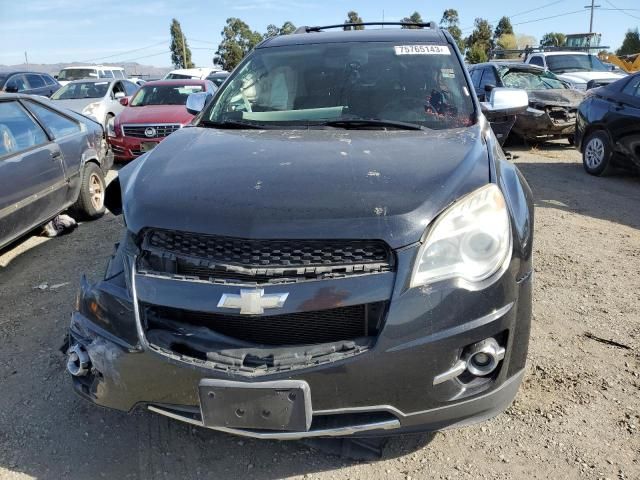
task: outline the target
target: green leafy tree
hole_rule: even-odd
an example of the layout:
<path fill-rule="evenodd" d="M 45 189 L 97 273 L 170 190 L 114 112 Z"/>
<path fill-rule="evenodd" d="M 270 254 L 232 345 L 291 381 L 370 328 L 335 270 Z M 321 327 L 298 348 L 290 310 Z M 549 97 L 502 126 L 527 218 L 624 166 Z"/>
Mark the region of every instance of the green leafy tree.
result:
<path fill-rule="evenodd" d="M 404 17 L 401 21 L 401 22 L 406 23 L 423 23 L 423 20 L 420 13 L 416 11 L 413 14 L 408 17 Z M 416 29 L 423 28 L 417 26 L 411 25 L 404 25 L 400 28 L 407 29 Z"/>
<path fill-rule="evenodd" d="M 457 44 L 459 49 L 463 52 L 465 45 L 464 40 L 462 37 L 462 32 L 459 26 L 459 16 L 457 10 L 453 9 L 448 9 L 444 11 L 444 12 L 442 17 L 440 21 L 440 27 L 447 30 L 451 35 Z"/>
<path fill-rule="evenodd" d="M 287 35 L 292 33 L 296 31 L 296 26 L 292 22 L 287 21 L 279 28 L 273 24 L 269 24 L 267 27 L 267 31 L 264 36 L 264 39 L 274 37 L 280 35 Z"/>
<path fill-rule="evenodd" d="M 557 32 L 550 32 L 543 35 L 540 41 L 540 46 L 549 47 L 559 47 L 564 45 L 566 40 L 565 34 Z"/>
<path fill-rule="evenodd" d="M 170 48 L 172 64 L 177 68 L 193 68 L 195 66 L 191 59 L 191 53 L 183 33 L 179 22 L 174 18 L 171 23 L 170 29 L 171 41 Z"/>
<path fill-rule="evenodd" d="M 353 29 L 356 30 L 363 30 L 365 27 L 361 25 L 353 27 L 346 25 L 346 24 L 350 24 L 363 23 L 363 20 L 356 11 L 349 11 L 347 14 L 347 18 L 344 23 L 345 23 L 345 27 L 344 26 L 342 30 L 349 31 Z"/>
<path fill-rule="evenodd" d="M 223 38 L 216 53 L 218 62 L 225 70 L 230 71 L 238 65 L 244 56 L 248 53 L 259 43 L 263 40 L 263 36 L 259 33 L 251 30 L 249 26 L 239 18 L 232 17 L 227 19 L 226 25 L 221 33 Z"/>
<path fill-rule="evenodd" d="M 500 38 L 504 35 L 513 35 L 514 33 L 512 25 L 509 18 L 504 15 L 499 21 L 495 29 L 494 34 L 494 39 L 496 40 Z"/>
<path fill-rule="evenodd" d="M 474 22 L 474 29 L 470 36 L 465 40 L 465 44 L 468 50 L 466 57 L 470 63 L 474 63 L 471 58 L 477 59 L 481 50 L 484 54 L 482 57 L 486 59 L 484 61 L 489 58 L 489 54 L 493 46 L 493 34 L 492 27 L 486 19 L 476 18 Z"/>
<path fill-rule="evenodd" d="M 466 59 L 468 63 L 473 64 L 486 62 L 488 60 L 488 56 L 485 50 L 481 44 L 475 44 L 469 48 L 466 53 Z"/>
<path fill-rule="evenodd" d="M 515 34 L 504 34 L 496 40 L 496 50 L 494 50 L 495 54 L 497 58 L 518 58 L 518 53 L 512 52 L 510 53 L 500 52 L 500 50 L 513 50 L 517 49 L 517 40 Z"/>
<path fill-rule="evenodd" d="M 638 28 L 634 30 L 628 30 L 625 35 L 625 37 L 621 46 L 616 52 L 617 55 L 628 55 L 638 53 L 640 53 L 640 34 Z"/>

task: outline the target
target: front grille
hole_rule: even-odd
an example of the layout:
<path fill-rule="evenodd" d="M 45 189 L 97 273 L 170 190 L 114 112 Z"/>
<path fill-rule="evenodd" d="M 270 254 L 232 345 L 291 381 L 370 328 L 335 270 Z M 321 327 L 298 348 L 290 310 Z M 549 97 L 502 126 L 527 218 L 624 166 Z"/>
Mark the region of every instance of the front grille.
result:
<path fill-rule="evenodd" d="M 164 138 L 181 128 L 181 124 L 166 124 L 162 125 L 152 124 L 146 125 L 122 125 L 123 136 L 139 138 Z M 151 136 L 146 136 L 146 131 L 149 127 L 155 130 L 155 134 Z"/>
<path fill-rule="evenodd" d="M 575 123 L 577 109 L 570 109 L 562 107 L 548 107 L 547 112 L 549 116 L 554 124 Z"/>
<path fill-rule="evenodd" d="M 253 240 L 160 230 L 151 230 L 146 233 L 143 243 L 142 270 L 186 276 L 215 281 L 244 281 L 259 283 L 326 278 L 339 276 L 386 272 L 393 270 L 393 256 L 387 245 L 383 241 L 351 240 Z"/>
<path fill-rule="evenodd" d="M 266 316 L 262 315 L 257 316 L 198 312 L 173 308 L 154 306 L 144 306 L 146 325 L 148 330 L 167 328 L 163 320 L 167 320 L 173 325 L 178 325 L 181 331 L 191 338 L 190 327 L 194 329 L 192 334 L 198 336 L 196 327 L 204 327 L 219 334 L 256 345 L 300 345 L 319 344 L 375 336 L 381 327 L 386 307 L 386 302 L 373 303 L 322 310 Z"/>

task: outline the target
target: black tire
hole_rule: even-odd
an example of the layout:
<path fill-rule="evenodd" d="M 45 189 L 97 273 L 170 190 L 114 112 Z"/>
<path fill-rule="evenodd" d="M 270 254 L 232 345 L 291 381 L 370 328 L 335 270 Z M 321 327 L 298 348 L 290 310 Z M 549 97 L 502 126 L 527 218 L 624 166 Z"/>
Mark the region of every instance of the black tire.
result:
<path fill-rule="evenodd" d="M 104 201 L 106 184 L 103 172 L 98 165 L 92 162 L 88 162 L 85 166 L 82 172 L 80 192 L 77 200 L 72 209 L 85 219 L 95 219 L 101 217 L 105 211 Z"/>
<path fill-rule="evenodd" d="M 587 173 L 597 176 L 604 176 L 610 173 L 612 169 L 612 150 L 609 139 L 606 133 L 601 130 L 597 130 L 590 133 L 585 140 L 583 144 L 583 166 Z"/>

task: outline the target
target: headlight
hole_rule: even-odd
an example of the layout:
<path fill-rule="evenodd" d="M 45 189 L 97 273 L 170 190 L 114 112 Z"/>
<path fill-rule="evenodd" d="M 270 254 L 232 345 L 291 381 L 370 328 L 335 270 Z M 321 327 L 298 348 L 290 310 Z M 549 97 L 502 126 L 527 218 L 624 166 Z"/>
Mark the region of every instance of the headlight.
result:
<path fill-rule="evenodd" d="M 95 102 L 86 106 L 82 111 L 84 115 L 96 117 L 98 112 L 102 107 L 102 104 L 99 102 Z"/>
<path fill-rule="evenodd" d="M 110 137 L 116 137 L 115 122 L 115 121 L 114 117 L 110 117 L 108 121 L 107 122 L 107 135 Z"/>
<path fill-rule="evenodd" d="M 432 226 L 424 243 L 421 247 L 414 267 L 410 286 L 415 287 L 450 278 L 459 278 L 469 282 L 480 282 L 488 278 L 507 264 L 511 257 L 512 243 L 509 215 L 505 200 L 499 188 L 493 183 L 475 191 L 459 200 L 441 214 Z"/>

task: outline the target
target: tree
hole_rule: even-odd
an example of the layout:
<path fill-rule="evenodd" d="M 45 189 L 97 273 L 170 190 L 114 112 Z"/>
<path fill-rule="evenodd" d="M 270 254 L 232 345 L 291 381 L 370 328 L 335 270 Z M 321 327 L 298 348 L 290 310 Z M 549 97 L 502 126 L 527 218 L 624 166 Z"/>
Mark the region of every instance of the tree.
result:
<path fill-rule="evenodd" d="M 483 47 L 479 44 L 475 44 L 467 50 L 466 55 L 466 59 L 468 63 L 473 64 L 486 62 L 488 60 L 488 56 Z"/>
<path fill-rule="evenodd" d="M 249 26 L 239 18 L 232 17 L 227 19 L 226 25 L 221 33 L 223 38 L 216 53 L 219 62 L 225 70 L 230 71 L 238 65 L 244 56 L 252 50 L 263 38 L 261 34 L 251 30 Z"/>
<path fill-rule="evenodd" d="M 557 32 L 551 32 L 544 34 L 540 42 L 540 46 L 549 47 L 559 47 L 564 45 L 566 40 L 565 34 Z"/>
<path fill-rule="evenodd" d="M 171 42 L 170 47 L 172 64 L 177 68 L 192 68 L 196 66 L 191 59 L 191 53 L 183 33 L 179 22 L 174 18 L 172 21 L 170 28 Z"/>
<path fill-rule="evenodd" d="M 401 21 L 403 23 L 423 23 L 423 20 L 419 12 L 415 11 L 411 16 L 403 18 Z M 417 26 L 411 25 L 404 25 L 400 28 L 407 29 L 416 29 L 423 28 Z"/>
<path fill-rule="evenodd" d="M 493 46 L 492 35 L 493 37 L 492 27 L 486 19 L 476 18 L 474 22 L 474 29 L 470 36 L 465 41 L 466 47 L 468 48 L 467 55 L 467 61 L 472 62 L 469 55 L 473 55 L 474 58 L 478 58 L 479 51 L 482 51 L 484 55 L 485 61 L 489 58 L 489 54 Z"/>
<path fill-rule="evenodd" d="M 527 47 L 532 47 L 536 45 L 537 41 L 537 39 L 533 36 L 525 34 L 516 34 L 516 38 L 517 48 L 520 49 L 524 49 Z"/>
<path fill-rule="evenodd" d="M 504 34 L 496 40 L 496 45 L 497 49 L 506 50 L 513 50 L 517 49 L 517 42 L 516 38 L 514 34 Z M 499 50 L 496 50 L 496 55 L 500 55 L 499 58 L 517 58 L 519 54 L 515 53 L 499 53 Z"/>
<path fill-rule="evenodd" d="M 462 37 L 462 32 L 459 26 L 459 16 L 457 10 L 453 9 L 448 9 L 444 11 L 444 12 L 442 17 L 440 21 L 440 27 L 446 29 L 451 35 L 456 42 L 460 51 L 464 50 L 464 40 Z"/>
<path fill-rule="evenodd" d="M 512 25 L 509 18 L 504 15 L 499 21 L 495 29 L 494 34 L 494 41 L 500 38 L 504 35 L 513 35 L 514 33 Z"/>
<path fill-rule="evenodd" d="M 347 14 L 347 20 L 345 20 L 345 26 L 342 30 L 349 31 L 353 29 L 356 30 L 363 30 L 364 26 L 360 25 L 353 27 L 346 25 L 347 24 L 352 24 L 363 23 L 363 20 L 356 11 L 349 11 Z"/>
<path fill-rule="evenodd" d="M 279 28 L 273 24 L 269 24 L 267 27 L 267 31 L 264 36 L 264 39 L 274 37 L 280 35 L 287 35 L 292 33 L 296 31 L 296 26 L 292 22 L 286 21 L 283 26 Z"/>
<path fill-rule="evenodd" d="M 637 27 L 635 30 L 628 30 L 625 35 L 625 37 L 621 46 L 616 52 L 617 55 L 628 55 L 638 53 L 640 52 L 640 34 Z"/>

